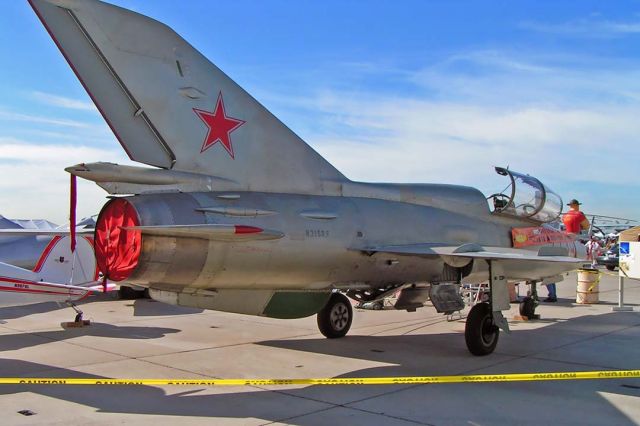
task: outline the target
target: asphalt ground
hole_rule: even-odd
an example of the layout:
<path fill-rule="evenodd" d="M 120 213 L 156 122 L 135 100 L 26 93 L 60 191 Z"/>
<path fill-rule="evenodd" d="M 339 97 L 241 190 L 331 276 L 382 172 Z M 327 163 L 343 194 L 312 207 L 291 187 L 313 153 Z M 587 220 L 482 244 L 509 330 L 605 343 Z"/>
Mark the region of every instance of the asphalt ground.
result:
<path fill-rule="evenodd" d="M 81 305 L 87 319 L 93 320 L 91 327 L 62 329 L 61 322 L 73 320 L 73 310 L 52 304 L 0 309 L 0 377 L 148 378 L 183 379 L 378 377 L 529 373 L 640 369 L 640 281 L 626 280 L 625 299 L 634 312 L 612 312 L 618 297 L 616 276 L 604 275 L 600 283 L 600 304 L 576 305 L 576 275 L 572 274 L 558 286 L 558 303 L 542 303 L 537 311 L 542 318 L 534 321 L 514 321 L 519 309 L 515 303 L 507 316 L 513 333 L 502 333 L 496 352 L 486 357 L 473 357 L 464 344 L 464 318 L 449 321 L 430 307 L 413 312 L 356 310 L 352 331 L 343 339 L 327 340 L 318 333 L 314 317 L 297 320 L 278 320 L 176 307 L 149 300 L 124 301 L 103 294 Z M 267 386 L 236 386 L 231 387 L 118 385 L 114 386 L 0 385 L 1 424 L 188 424 L 401 425 L 405 424 L 456 425 L 533 424 L 627 425 L 640 424 L 640 378 L 599 380 L 407 385 Z"/>

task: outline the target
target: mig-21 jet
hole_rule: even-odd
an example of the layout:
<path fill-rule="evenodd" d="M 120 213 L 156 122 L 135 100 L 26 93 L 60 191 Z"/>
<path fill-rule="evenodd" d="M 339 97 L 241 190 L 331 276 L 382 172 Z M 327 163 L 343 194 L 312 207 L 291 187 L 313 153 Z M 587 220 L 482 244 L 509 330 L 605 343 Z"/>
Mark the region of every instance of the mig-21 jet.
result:
<path fill-rule="evenodd" d="M 580 250 L 573 238 L 543 225 L 557 218 L 563 208 L 560 197 L 534 177 L 499 168 L 495 170 L 509 180 L 509 191 L 487 197 L 472 187 L 437 184 L 379 184 L 350 181 L 204 56 L 165 24 L 131 11 L 95 0 L 29 0 L 31 5 L 130 158 L 151 167 L 125 166 L 109 163 L 79 164 L 65 169 L 73 175 L 96 182 L 111 195 L 96 221 L 95 248 L 99 270 L 109 279 L 147 288 L 152 299 L 178 305 L 286 319 L 316 315 L 320 332 L 331 339 L 344 336 L 351 326 L 353 313 L 349 297 L 361 302 L 375 300 L 400 291 L 395 308 L 414 310 L 430 300 L 439 312 L 450 313 L 464 307 L 458 291 L 461 282 L 489 281 L 490 299 L 472 307 L 466 320 L 465 341 L 474 355 L 487 355 L 495 350 L 500 329 L 509 330 L 501 311 L 509 309 L 507 280 L 545 281 L 581 266 Z M 219 33 L 215 42 L 226 42 Z"/>

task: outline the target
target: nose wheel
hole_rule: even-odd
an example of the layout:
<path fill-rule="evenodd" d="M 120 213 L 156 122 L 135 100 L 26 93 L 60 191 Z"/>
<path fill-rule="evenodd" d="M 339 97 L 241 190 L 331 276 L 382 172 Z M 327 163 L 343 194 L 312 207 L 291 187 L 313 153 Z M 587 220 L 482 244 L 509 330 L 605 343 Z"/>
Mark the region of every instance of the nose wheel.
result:
<path fill-rule="evenodd" d="M 351 326 L 353 316 L 353 312 L 351 304 L 348 298 L 341 293 L 333 293 L 325 306 L 317 315 L 317 323 L 320 331 L 326 338 L 337 338 L 345 336 L 349 330 Z"/>

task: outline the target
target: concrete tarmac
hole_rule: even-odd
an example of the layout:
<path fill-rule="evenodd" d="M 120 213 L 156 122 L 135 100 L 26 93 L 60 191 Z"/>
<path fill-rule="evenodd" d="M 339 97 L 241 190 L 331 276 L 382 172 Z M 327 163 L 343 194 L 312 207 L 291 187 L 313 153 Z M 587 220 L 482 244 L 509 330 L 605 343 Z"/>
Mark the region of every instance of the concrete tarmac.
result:
<path fill-rule="evenodd" d="M 0 309 L 0 377 L 176 378 L 292 378 L 417 376 L 640 369 L 640 281 L 626 280 L 625 299 L 634 312 L 613 312 L 611 308 L 617 304 L 617 277 L 605 274 L 600 281 L 600 304 L 577 306 L 575 273 L 558 285 L 559 303 L 542 303 L 537 311 L 542 318 L 535 321 L 510 321 L 512 334 L 501 333 L 496 353 L 483 357 L 473 357 L 464 344 L 464 319 L 449 321 L 430 307 L 413 312 L 357 310 L 350 334 L 344 339 L 327 340 L 318 333 L 315 317 L 296 320 L 279 320 L 176 307 L 149 300 L 122 301 L 103 294 L 82 305 L 86 319 L 92 320 L 92 326 L 64 330 L 59 323 L 73 320 L 73 310 L 52 304 Z M 640 378 L 599 380 L 418 385 L 238 387 L 0 385 L 1 424 L 154 424 L 178 424 L 409 425 L 464 425 L 527 424 L 640 425 Z M 517 316 L 518 306 L 514 303 L 506 318 Z M 18 413 L 29 409 L 31 416 Z"/>

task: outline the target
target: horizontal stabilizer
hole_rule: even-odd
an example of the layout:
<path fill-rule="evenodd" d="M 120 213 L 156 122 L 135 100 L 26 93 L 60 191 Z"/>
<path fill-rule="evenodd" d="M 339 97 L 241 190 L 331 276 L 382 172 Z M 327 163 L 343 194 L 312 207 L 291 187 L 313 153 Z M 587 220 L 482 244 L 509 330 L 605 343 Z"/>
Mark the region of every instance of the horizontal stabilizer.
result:
<path fill-rule="evenodd" d="M 71 174 L 94 182 L 111 194 L 137 194 L 155 192 L 177 191 L 186 192 L 211 191 L 215 188 L 224 187 L 230 189 L 237 189 L 241 187 L 235 181 L 202 174 L 146 167 L 120 165 L 106 162 L 97 162 L 93 163 L 81 163 L 64 169 Z"/>
<path fill-rule="evenodd" d="M 268 240 L 281 239 L 284 235 L 282 232 L 243 225 L 211 224 L 203 224 L 201 225 L 170 225 L 121 227 L 125 230 L 136 230 L 148 235 L 168 237 L 208 239 L 208 240 L 225 241 L 233 242 L 261 240 Z"/>
<path fill-rule="evenodd" d="M 232 180 L 228 179 L 223 179 L 211 176 L 195 173 L 144 167 L 120 165 L 112 163 L 102 162 L 84 163 L 65 168 L 65 171 L 88 180 L 96 182 L 118 182 L 149 185 L 176 185 L 185 184 L 198 185 L 211 188 L 212 184 L 228 183 L 231 184 L 236 183 Z"/>

